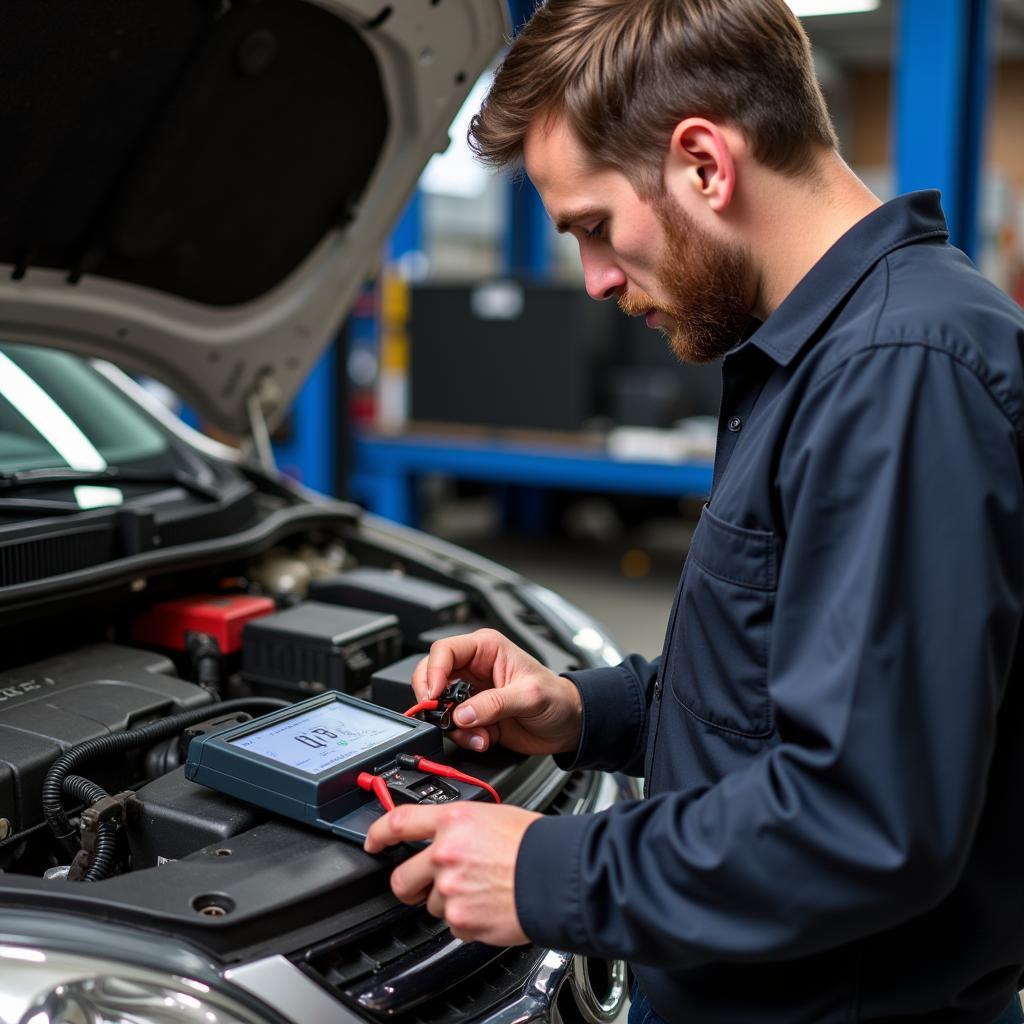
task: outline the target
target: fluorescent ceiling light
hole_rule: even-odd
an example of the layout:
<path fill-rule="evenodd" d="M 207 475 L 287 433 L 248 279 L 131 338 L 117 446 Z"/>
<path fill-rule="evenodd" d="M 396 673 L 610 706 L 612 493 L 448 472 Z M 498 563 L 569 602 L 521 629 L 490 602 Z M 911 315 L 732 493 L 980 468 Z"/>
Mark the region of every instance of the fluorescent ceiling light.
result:
<path fill-rule="evenodd" d="M 826 15 L 835 15 L 870 12 L 876 10 L 880 7 L 880 0 L 787 0 L 788 4 L 798 17 L 808 17 Z"/>

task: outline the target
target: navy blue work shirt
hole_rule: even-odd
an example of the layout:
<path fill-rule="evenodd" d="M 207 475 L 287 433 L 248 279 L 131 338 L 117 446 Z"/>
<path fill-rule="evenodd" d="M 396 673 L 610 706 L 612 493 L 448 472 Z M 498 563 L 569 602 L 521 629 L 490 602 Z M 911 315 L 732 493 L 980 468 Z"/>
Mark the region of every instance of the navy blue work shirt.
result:
<path fill-rule="evenodd" d="M 1020 629 L 1024 604 L 1023 312 L 949 243 L 937 192 L 896 198 L 858 223 L 820 260 L 764 324 L 724 361 L 724 394 L 712 496 L 694 533 L 659 660 L 630 657 L 620 667 L 571 673 L 583 700 L 582 737 L 573 765 L 645 775 L 648 798 L 589 816 L 540 819 L 525 834 L 516 869 L 517 910 L 526 933 L 541 944 L 630 962 L 655 1011 L 668 1022 L 783 1024 L 926 1020 L 930 1024 L 991 1024 L 1014 993 L 1024 965 L 1024 686 Z"/>

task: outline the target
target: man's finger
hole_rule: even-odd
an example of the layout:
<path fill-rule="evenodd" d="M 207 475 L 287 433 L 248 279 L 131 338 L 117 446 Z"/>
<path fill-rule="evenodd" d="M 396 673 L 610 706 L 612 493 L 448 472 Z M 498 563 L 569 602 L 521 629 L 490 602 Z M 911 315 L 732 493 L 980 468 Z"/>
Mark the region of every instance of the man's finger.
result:
<path fill-rule="evenodd" d="M 447 738 L 453 741 L 457 746 L 476 752 L 483 752 L 490 748 L 498 740 L 498 730 L 495 725 L 488 728 L 474 729 L 454 729 L 447 734 Z"/>
<path fill-rule="evenodd" d="M 363 849 L 370 853 L 377 853 L 387 847 L 401 842 L 427 840 L 432 839 L 436 831 L 439 816 L 443 811 L 444 807 L 409 804 L 405 804 L 377 819 L 369 829 Z"/>
<path fill-rule="evenodd" d="M 445 915 L 445 901 L 435 886 L 431 891 L 426 900 L 426 908 L 429 913 L 436 918 L 443 919 Z"/>
<path fill-rule="evenodd" d="M 493 685 L 492 673 L 496 659 L 503 645 L 510 646 L 505 638 L 494 630 L 485 628 L 472 633 L 440 640 L 432 645 L 428 658 L 427 676 L 428 682 L 427 690 L 430 698 L 436 698 L 451 679 L 460 675 L 480 687 L 488 687 Z"/>
<path fill-rule="evenodd" d="M 428 887 L 420 892 L 420 893 L 404 901 L 408 906 L 420 906 L 425 904 L 432 892 L 432 888 Z"/>
<path fill-rule="evenodd" d="M 453 674 L 468 665 L 476 656 L 478 649 L 478 640 L 473 633 L 436 641 L 432 646 L 428 655 L 426 671 L 426 691 L 429 698 L 434 699 L 440 696 Z"/>
<path fill-rule="evenodd" d="M 392 872 L 390 883 L 395 896 L 404 903 L 411 905 L 423 902 L 429 889 L 433 886 L 435 867 L 429 850 L 425 850 L 406 860 Z"/>
<path fill-rule="evenodd" d="M 524 683 L 483 691 L 468 700 L 457 708 L 454 714 L 454 722 L 458 727 L 476 729 L 494 724 L 508 718 L 528 717 L 538 714 L 544 706 L 544 695 L 534 683 Z"/>
<path fill-rule="evenodd" d="M 411 683 L 415 699 L 412 703 L 416 703 L 428 698 L 427 673 L 428 657 L 424 656 L 417 665 L 412 676 Z"/>

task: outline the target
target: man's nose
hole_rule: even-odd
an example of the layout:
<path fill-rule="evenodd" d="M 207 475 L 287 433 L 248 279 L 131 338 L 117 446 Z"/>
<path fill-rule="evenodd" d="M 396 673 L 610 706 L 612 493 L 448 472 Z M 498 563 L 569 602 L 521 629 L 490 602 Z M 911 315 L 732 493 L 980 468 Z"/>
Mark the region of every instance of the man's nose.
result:
<path fill-rule="evenodd" d="M 591 298 L 600 301 L 617 297 L 624 291 L 626 284 L 626 277 L 620 268 L 612 261 L 584 259 L 584 274 L 586 290 Z"/>

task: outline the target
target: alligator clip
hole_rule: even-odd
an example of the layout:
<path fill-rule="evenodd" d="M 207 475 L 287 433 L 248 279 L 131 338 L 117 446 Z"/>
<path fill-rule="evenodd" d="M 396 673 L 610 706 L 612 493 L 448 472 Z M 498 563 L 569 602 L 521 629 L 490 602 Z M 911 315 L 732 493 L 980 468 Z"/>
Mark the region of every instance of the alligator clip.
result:
<path fill-rule="evenodd" d="M 448 685 L 437 700 L 427 700 L 419 702 L 404 713 L 406 717 L 422 717 L 423 721 L 433 724 L 445 731 L 452 729 L 452 716 L 456 707 L 471 696 L 470 684 L 462 680 L 456 680 Z"/>

